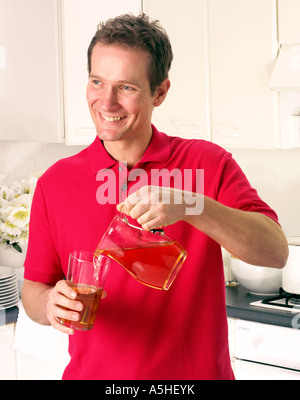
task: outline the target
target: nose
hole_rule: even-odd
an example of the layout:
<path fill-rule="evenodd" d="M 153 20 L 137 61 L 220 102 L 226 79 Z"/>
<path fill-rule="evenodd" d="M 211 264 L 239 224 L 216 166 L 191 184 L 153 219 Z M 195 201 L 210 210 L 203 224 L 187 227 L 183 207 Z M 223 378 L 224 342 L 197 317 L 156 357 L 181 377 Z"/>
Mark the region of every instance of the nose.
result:
<path fill-rule="evenodd" d="M 101 107 L 103 111 L 108 111 L 116 109 L 118 104 L 117 95 L 116 90 L 113 88 L 115 87 L 106 87 L 105 90 L 103 90 L 101 98 Z"/>

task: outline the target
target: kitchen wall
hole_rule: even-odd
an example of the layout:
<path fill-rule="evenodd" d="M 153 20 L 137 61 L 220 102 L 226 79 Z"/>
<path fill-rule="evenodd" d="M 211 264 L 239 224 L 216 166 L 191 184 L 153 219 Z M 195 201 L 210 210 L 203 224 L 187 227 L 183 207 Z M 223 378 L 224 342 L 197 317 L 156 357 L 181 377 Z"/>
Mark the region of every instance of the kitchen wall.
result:
<path fill-rule="evenodd" d="M 259 194 L 269 205 L 275 209 L 279 216 L 280 222 L 287 236 L 300 236 L 300 149 L 286 150 L 259 150 L 235 149 L 230 150 L 235 158 L 246 174 L 252 185 L 257 189 Z M 0 182 L 4 183 L 13 181 L 28 177 L 32 173 L 43 171 L 51 165 L 58 159 L 72 155 L 84 148 L 80 146 L 66 146 L 62 144 L 27 142 L 0 141 Z"/>
<path fill-rule="evenodd" d="M 0 141 L 0 183 L 10 183 L 27 177 L 33 173 L 40 173 L 46 169 L 59 159 L 75 154 L 85 147 L 77 146 L 66 146 L 63 144 L 50 143 L 30 142 L 4 141 Z"/>
<path fill-rule="evenodd" d="M 257 189 L 259 194 L 278 214 L 281 225 L 287 236 L 300 236 L 300 149 L 282 150 L 239 150 L 231 150 L 234 157 L 246 174 L 252 185 Z"/>

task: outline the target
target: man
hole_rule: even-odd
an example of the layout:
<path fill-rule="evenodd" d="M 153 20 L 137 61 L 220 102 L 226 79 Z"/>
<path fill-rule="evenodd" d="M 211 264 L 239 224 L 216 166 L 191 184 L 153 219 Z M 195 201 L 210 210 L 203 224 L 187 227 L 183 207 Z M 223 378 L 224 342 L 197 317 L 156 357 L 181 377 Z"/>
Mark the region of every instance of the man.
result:
<path fill-rule="evenodd" d="M 276 214 L 261 200 L 229 153 L 209 142 L 170 137 L 158 131 L 151 123 L 152 110 L 163 103 L 170 86 L 168 75 L 172 59 L 172 50 L 167 36 L 160 26 L 143 15 L 137 17 L 126 15 L 101 24 L 88 50 L 89 68 L 89 80 L 87 88 L 87 101 L 97 132 L 97 138 L 89 147 L 78 154 L 55 164 L 39 180 L 33 200 L 29 241 L 22 298 L 27 313 L 34 320 L 42 324 L 51 324 L 55 328 L 70 335 L 69 349 L 71 360 L 64 373 L 64 379 L 234 379 L 229 359 L 224 277 L 220 245 L 239 258 L 249 263 L 279 268 L 285 265 L 288 253 L 286 239 L 277 221 Z M 107 297 L 101 301 L 94 328 L 87 332 L 73 331 L 59 323 L 57 318 L 77 320 L 82 304 L 76 300 L 76 294 L 63 279 L 67 272 L 68 254 L 73 250 L 94 250 L 116 212 L 116 207 L 148 230 L 164 226 L 166 234 L 179 242 L 188 251 L 188 256 L 172 287 L 166 292 L 147 287 L 137 282 L 116 263 L 112 263 L 106 287 Z M 153 185 L 154 171 L 167 171 L 170 175 L 175 169 L 182 178 L 187 171 L 194 173 L 181 184 Z M 114 194 L 105 205 L 103 185 Z M 135 178 L 142 170 L 147 179 L 138 186 Z M 198 186 L 200 175 L 195 172 L 204 170 L 204 182 Z M 108 171 L 116 178 L 110 181 Z"/>

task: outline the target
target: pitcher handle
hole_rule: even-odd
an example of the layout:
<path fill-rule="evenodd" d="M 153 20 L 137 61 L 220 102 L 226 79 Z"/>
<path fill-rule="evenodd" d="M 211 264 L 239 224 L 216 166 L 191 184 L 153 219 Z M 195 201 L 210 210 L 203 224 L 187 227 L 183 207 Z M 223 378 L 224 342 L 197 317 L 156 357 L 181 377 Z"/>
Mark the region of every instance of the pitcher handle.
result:
<path fill-rule="evenodd" d="M 165 235 L 165 233 L 163 229 L 161 228 L 158 228 L 150 230 L 151 233 L 157 233 L 161 235 Z M 123 211 L 123 207 L 124 208 L 123 206 L 120 212 L 120 218 L 124 221 L 129 224 L 129 222 L 126 215 Z"/>
<path fill-rule="evenodd" d="M 123 206 L 119 213 L 120 213 L 120 218 L 127 223 L 129 223 L 129 222 L 125 213 L 123 212 L 124 206 Z"/>
<path fill-rule="evenodd" d="M 158 229 L 154 229 L 150 230 L 151 233 L 155 233 L 155 234 L 157 233 L 161 235 L 165 235 L 165 233 L 163 229 L 161 228 L 156 228 Z"/>

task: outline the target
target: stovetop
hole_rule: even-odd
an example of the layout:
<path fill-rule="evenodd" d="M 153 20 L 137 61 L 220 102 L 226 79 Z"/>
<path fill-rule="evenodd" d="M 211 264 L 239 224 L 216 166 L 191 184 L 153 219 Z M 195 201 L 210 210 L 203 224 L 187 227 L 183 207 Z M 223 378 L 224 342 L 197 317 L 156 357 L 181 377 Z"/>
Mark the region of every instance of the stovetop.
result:
<path fill-rule="evenodd" d="M 268 298 L 250 303 L 251 306 L 256 306 L 264 308 L 275 309 L 283 311 L 286 311 L 294 313 L 300 313 L 300 295 L 286 292 L 280 287 L 279 294 Z"/>

